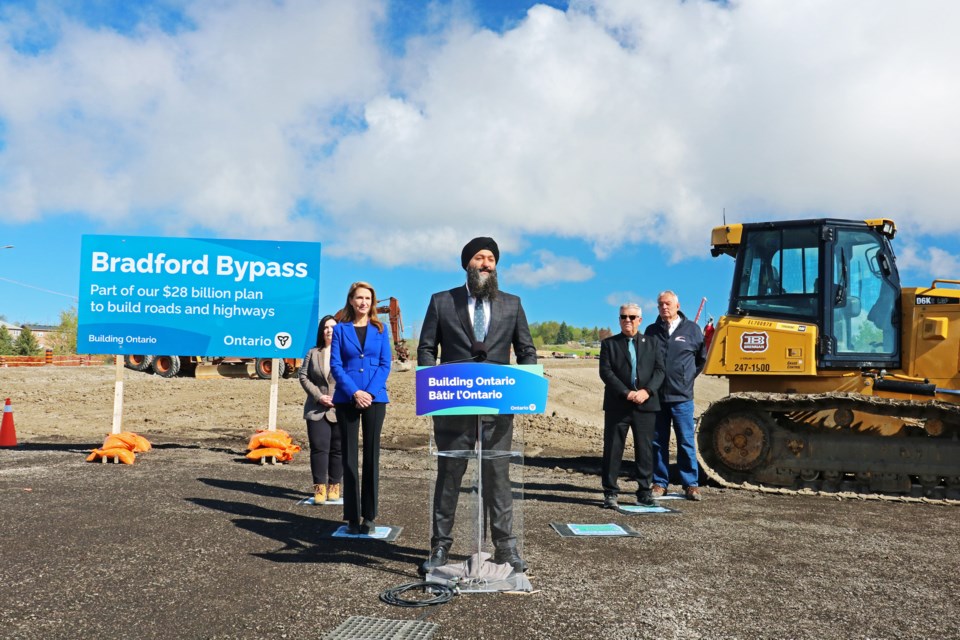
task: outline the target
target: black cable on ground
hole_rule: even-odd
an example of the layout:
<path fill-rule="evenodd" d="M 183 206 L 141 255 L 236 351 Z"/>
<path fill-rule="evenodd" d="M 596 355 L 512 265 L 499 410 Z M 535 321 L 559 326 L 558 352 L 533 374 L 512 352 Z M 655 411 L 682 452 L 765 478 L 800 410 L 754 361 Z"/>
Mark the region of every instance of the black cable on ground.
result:
<path fill-rule="evenodd" d="M 403 607 L 423 607 L 444 604 L 450 601 L 456 594 L 456 590 L 448 586 L 432 582 L 413 582 L 388 589 L 380 594 L 380 600 L 387 604 Z M 434 591 L 435 595 L 429 598 L 417 599 L 403 599 L 401 594 L 415 589 L 421 589 Z"/>

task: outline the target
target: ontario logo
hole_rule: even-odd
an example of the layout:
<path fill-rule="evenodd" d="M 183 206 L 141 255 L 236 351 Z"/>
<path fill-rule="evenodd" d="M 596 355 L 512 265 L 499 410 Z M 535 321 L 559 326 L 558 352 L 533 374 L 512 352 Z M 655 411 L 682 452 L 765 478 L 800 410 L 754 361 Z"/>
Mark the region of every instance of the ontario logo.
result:
<path fill-rule="evenodd" d="M 741 335 L 741 351 L 749 353 L 761 353 L 766 351 L 768 347 L 768 336 L 766 332 L 748 332 Z"/>

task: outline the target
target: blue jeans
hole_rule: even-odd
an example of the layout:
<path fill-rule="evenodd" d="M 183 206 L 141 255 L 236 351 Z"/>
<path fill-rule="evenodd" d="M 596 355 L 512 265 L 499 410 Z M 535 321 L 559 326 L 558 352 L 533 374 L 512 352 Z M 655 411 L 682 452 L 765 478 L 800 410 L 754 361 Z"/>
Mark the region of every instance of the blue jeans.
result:
<path fill-rule="evenodd" d="M 669 480 L 669 444 L 671 432 L 671 423 L 677 439 L 677 465 L 681 483 L 684 488 L 698 486 L 699 473 L 694 436 L 694 402 L 691 400 L 679 402 L 661 402 L 661 408 L 656 417 L 656 433 L 653 445 L 654 465 L 653 483 L 667 488 Z"/>

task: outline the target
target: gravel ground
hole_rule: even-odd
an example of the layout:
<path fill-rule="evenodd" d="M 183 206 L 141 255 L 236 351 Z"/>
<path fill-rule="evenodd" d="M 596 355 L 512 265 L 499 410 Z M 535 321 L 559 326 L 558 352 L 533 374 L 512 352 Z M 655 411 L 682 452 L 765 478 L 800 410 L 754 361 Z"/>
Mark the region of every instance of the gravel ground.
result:
<path fill-rule="evenodd" d="M 108 367 L 89 369 L 0 370 L 0 395 L 13 398 L 20 447 L 0 451 L 0 550 L 0 638 L 319 638 L 352 615 L 405 620 L 420 618 L 440 625 L 435 638 L 960 638 L 960 588 L 956 579 L 957 512 L 951 507 L 754 494 L 707 487 L 703 503 L 671 502 L 681 513 L 628 517 L 600 509 L 599 466 L 600 420 L 596 364 L 547 365 L 551 381 L 550 414 L 525 421 L 527 449 L 523 510 L 524 547 L 534 594 L 465 595 L 427 610 L 387 606 L 377 599 L 383 590 L 416 580 L 416 567 L 427 551 L 431 463 L 424 447 L 427 427 L 411 413 L 411 374 L 396 374 L 382 460 L 380 523 L 404 527 L 395 543 L 332 540 L 325 534 L 340 524 L 340 508 L 297 505 L 310 491 L 307 454 L 283 466 L 250 465 L 242 458 L 247 437 L 263 422 L 268 382 L 167 380 L 127 372 L 124 427 L 145 434 L 156 446 L 131 466 L 84 463 L 86 451 L 101 442 L 112 414 L 113 370 Z M 627 523 L 641 533 L 637 538 L 562 539 L 550 527 L 550 522 Z M 296 381 L 282 381 L 279 422 L 302 440 L 299 407 L 302 396 Z M 704 380 L 703 401 L 719 388 Z"/>

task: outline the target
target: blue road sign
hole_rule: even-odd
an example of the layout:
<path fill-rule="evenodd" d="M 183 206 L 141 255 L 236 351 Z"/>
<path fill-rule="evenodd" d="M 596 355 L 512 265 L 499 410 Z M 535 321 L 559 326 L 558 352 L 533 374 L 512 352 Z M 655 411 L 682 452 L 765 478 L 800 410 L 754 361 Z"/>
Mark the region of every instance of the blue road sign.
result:
<path fill-rule="evenodd" d="M 301 357 L 315 342 L 318 318 L 320 243 L 182 238 L 89 235 L 82 237 L 77 351 L 90 354 L 173 354 L 207 356 L 268 357 Z"/>

